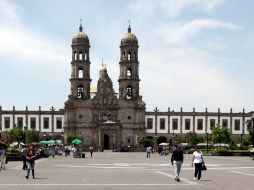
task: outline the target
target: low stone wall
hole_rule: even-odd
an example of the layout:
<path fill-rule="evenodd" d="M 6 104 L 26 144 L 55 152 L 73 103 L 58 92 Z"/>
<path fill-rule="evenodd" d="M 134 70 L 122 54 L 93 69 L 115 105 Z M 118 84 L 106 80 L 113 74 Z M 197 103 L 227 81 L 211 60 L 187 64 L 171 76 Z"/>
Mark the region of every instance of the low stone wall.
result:
<path fill-rule="evenodd" d="M 22 160 L 20 156 L 21 155 L 15 154 L 7 154 L 7 160 L 10 161 L 21 161 Z"/>

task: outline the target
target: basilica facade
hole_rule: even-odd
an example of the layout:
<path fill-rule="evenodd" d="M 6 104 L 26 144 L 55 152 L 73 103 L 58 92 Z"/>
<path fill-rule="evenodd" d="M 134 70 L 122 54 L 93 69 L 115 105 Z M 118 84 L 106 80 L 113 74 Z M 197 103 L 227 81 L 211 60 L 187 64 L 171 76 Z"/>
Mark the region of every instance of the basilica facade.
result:
<path fill-rule="evenodd" d="M 137 147 L 138 140 L 143 137 L 147 137 L 155 140 L 155 145 L 164 142 L 169 142 L 178 135 L 183 135 L 190 132 L 194 132 L 204 137 L 211 133 L 212 129 L 217 125 L 228 128 L 231 134 L 235 136 L 241 136 L 249 134 L 248 128 L 253 127 L 251 122 L 246 122 L 251 120 L 253 112 L 245 112 L 244 108 L 241 112 L 235 112 L 231 109 L 227 112 L 221 112 L 219 108 L 217 112 L 209 112 L 207 109 L 202 112 L 196 111 L 194 107 L 192 112 L 186 112 L 181 108 L 177 111 L 171 110 L 169 107 L 167 111 L 160 111 L 156 108 L 152 111 L 145 111 L 145 104 L 139 92 L 140 80 L 139 76 L 138 39 L 129 26 L 123 37 L 120 41 L 119 71 L 118 83 L 119 85 L 118 94 L 113 88 L 112 80 L 108 74 L 107 69 L 103 64 L 98 72 L 99 78 L 96 89 L 91 88 L 90 67 L 93 63 L 90 62 L 90 42 L 88 37 L 84 31 L 81 24 L 79 30 L 73 37 L 71 47 L 72 47 L 70 87 L 70 94 L 64 104 L 64 109 L 56 110 L 52 107 L 49 111 L 42 111 L 41 108 L 32 111 L 27 108 L 24 110 L 16 110 L 14 105 L 13 110 L 4 110 L 0 105 L 0 134 L 17 126 L 22 126 L 26 130 L 34 129 L 39 131 L 42 138 L 50 138 L 63 140 L 65 143 L 68 136 L 81 136 L 85 147 L 92 145 L 101 150 L 106 149 L 111 149 L 115 146 L 124 146 Z"/>
<path fill-rule="evenodd" d="M 98 147 L 105 149 L 112 149 L 113 146 L 132 145 L 136 143 L 136 139 L 139 134 L 144 133 L 145 125 L 145 105 L 139 93 L 139 85 L 140 81 L 139 74 L 138 47 L 138 41 L 135 35 L 131 31 L 130 25 L 128 31 L 121 40 L 120 45 L 120 59 L 119 63 L 120 71 L 118 80 L 119 86 L 119 95 L 114 91 L 111 79 L 108 74 L 105 65 L 102 64 L 101 68 L 99 71 L 99 79 L 97 83 L 97 91 L 94 97 L 91 98 L 90 93 L 91 86 L 90 71 L 90 46 L 89 38 L 83 30 L 83 28 L 80 24 L 79 31 L 74 36 L 72 40 L 72 59 L 71 66 L 72 68 L 70 81 L 71 85 L 71 93 L 68 99 L 65 103 L 64 126 L 64 135 L 66 136 L 78 134 L 84 138 L 86 145 L 98 145 Z"/>

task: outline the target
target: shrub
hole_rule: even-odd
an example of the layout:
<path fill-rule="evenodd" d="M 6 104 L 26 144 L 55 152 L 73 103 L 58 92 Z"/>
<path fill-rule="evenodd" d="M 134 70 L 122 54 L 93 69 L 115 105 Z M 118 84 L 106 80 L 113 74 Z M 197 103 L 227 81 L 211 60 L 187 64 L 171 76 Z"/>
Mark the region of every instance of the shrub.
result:
<path fill-rule="evenodd" d="M 8 148 L 6 152 L 8 154 L 20 154 L 20 150 L 17 148 Z"/>

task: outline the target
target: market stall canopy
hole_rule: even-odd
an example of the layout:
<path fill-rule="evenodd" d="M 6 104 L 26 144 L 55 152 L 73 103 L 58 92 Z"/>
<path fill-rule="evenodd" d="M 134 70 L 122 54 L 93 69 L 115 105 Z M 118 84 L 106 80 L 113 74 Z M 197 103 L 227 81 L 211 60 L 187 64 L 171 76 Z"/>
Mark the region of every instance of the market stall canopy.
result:
<path fill-rule="evenodd" d="M 24 146 L 26 145 L 22 142 L 18 143 L 19 142 L 14 142 L 10 144 L 10 147 L 14 147 L 19 145 Z"/>
<path fill-rule="evenodd" d="M 81 140 L 77 139 L 76 139 L 72 141 L 72 144 L 77 144 L 75 145 L 80 144 L 81 144 Z"/>
<path fill-rule="evenodd" d="M 169 143 L 160 143 L 159 146 L 165 146 L 169 145 Z"/>
<path fill-rule="evenodd" d="M 48 141 L 42 141 L 38 143 L 40 144 L 44 144 L 53 145 L 60 144 L 56 141 L 54 140 L 50 140 Z"/>

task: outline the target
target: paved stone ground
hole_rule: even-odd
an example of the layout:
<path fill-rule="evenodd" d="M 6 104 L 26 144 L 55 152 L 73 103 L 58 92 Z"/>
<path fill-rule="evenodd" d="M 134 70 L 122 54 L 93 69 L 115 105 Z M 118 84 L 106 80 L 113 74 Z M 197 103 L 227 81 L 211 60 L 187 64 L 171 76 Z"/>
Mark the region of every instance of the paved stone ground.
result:
<path fill-rule="evenodd" d="M 95 152 L 93 158 L 86 154 L 87 158 L 77 158 L 60 156 L 53 158 L 42 159 L 36 161 L 36 179 L 31 179 L 27 180 L 25 177 L 26 173 L 22 169 L 22 162 L 9 162 L 6 170 L 0 172 L 0 190 L 12 190 L 16 189 L 23 190 L 27 189 L 46 190 L 65 190 L 69 189 L 78 190 L 84 189 L 99 190 L 103 189 L 108 190 L 151 190 L 149 189 L 163 190 L 167 189 L 196 190 L 219 190 L 223 189 L 230 190 L 254 190 L 254 162 L 248 157 L 218 157 L 204 156 L 208 170 L 202 173 L 202 180 L 197 182 L 193 180 L 193 176 L 194 168 L 191 167 L 191 155 L 185 155 L 181 176 L 181 183 L 174 180 L 174 173 L 173 168 L 170 163 L 170 156 L 164 156 L 154 155 L 149 159 L 145 158 L 145 153 L 117 153 L 107 152 L 99 153 Z"/>

